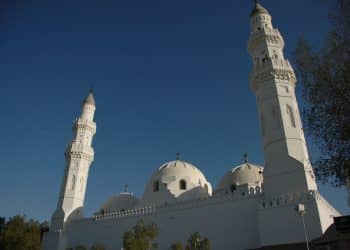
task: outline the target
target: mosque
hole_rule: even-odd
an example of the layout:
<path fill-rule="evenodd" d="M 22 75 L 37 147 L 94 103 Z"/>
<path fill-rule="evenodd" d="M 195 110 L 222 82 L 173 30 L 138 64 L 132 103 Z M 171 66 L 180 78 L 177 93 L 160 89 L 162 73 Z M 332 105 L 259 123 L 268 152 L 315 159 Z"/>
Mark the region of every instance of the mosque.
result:
<path fill-rule="evenodd" d="M 219 183 L 213 186 L 199 169 L 192 164 L 179 159 L 165 163 L 155 170 L 146 186 L 142 197 L 137 197 L 126 191 L 107 200 L 96 213 L 89 217 L 83 215 L 84 201 L 89 170 L 94 158 L 92 143 L 96 128 L 94 120 L 95 104 L 94 95 L 91 91 L 83 102 L 80 115 L 75 121 L 73 127 L 73 138 L 65 152 L 66 162 L 57 207 L 52 216 L 50 231 L 44 235 L 43 250 L 64 250 L 83 245 L 89 248 L 96 242 L 102 243 L 108 250 L 122 249 L 123 232 L 130 230 L 141 218 L 147 223 L 155 223 L 160 231 L 157 241 L 161 250 L 169 249 L 171 244 L 178 241 L 185 242 L 190 234 L 197 232 L 208 237 L 214 250 L 224 250 L 257 249 L 268 246 L 305 242 L 304 222 L 309 240 L 320 237 L 340 214 L 318 191 L 314 173 L 309 158 L 295 92 L 296 77 L 289 61 L 285 59 L 283 51 L 284 41 L 278 29 L 273 27 L 271 15 L 261 4 L 256 3 L 250 15 L 251 32 L 248 44 L 248 50 L 253 62 L 253 66 L 249 79 L 251 88 L 256 97 L 265 161 L 265 166 L 260 166 L 246 161 L 241 165 L 228 170 Z"/>

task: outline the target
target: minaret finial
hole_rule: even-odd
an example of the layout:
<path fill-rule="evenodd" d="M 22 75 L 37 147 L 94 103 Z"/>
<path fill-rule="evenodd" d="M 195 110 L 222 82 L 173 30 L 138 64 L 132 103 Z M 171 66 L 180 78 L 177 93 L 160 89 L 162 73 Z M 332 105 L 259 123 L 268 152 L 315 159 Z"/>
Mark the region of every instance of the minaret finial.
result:
<path fill-rule="evenodd" d="M 124 193 L 128 193 L 128 184 L 125 184 L 124 187 Z"/>
<path fill-rule="evenodd" d="M 176 154 L 176 160 L 179 160 L 180 156 L 180 153 L 178 151 Z"/>
<path fill-rule="evenodd" d="M 244 162 L 247 163 L 248 163 L 248 154 L 246 151 L 243 156 L 244 158 Z"/>
<path fill-rule="evenodd" d="M 95 102 L 93 94 L 93 86 L 91 85 L 88 93 L 86 97 L 83 102 L 83 103 L 87 103 L 91 105 L 95 106 Z"/>

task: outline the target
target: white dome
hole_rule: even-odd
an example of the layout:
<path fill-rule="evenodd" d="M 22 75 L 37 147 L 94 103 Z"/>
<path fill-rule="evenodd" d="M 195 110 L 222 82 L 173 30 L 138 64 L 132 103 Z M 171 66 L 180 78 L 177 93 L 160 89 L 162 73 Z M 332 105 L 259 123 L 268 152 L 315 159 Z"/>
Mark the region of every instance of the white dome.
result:
<path fill-rule="evenodd" d="M 125 210 L 131 209 L 136 207 L 136 206 L 139 201 L 140 200 L 131 194 L 131 193 L 126 192 L 119 194 L 120 195 L 113 196 L 106 201 L 102 206 L 100 211 L 107 212 L 109 212 Z"/>
<path fill-rule="evenodd" d="M 206 179 L 202 172 L 198 168 L 191 164 L 180 160 L 176 160 L 164 164 L 158 169 L 154 173 L 147 185 L 141 202 L 142 205 L 171 203 L 177 200 L 192 200 L 211 196 L 212 192 L 212 188 L 210 183 Z"/>
<path fill-rule="evenodd" d="M 244 185 L 253 186 L 261 186 L 261 185 L 263 181 L 263 167 L 261 166 L 256 165 L 248 163 L 245 163 L 241 165 L 233 168 L 228 172 L 224 175 L 216 189 L 216 191 L 223 190 L 231 190 L 232 192 L 232 188 Z"/>

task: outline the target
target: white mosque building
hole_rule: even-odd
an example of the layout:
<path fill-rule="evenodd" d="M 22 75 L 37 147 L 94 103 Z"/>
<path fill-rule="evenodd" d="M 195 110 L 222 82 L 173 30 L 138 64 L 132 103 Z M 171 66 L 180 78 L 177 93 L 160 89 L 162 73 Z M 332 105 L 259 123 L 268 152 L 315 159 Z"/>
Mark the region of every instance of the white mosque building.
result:
<path fill-rule="evenodd" d="M 247 161 L 242 165 L 233 168 L 224 174 L 220 182 L 212 186 L 198 167 L 179 159 L 163 164 L 155 170 L 145 188 L 143 196 L 139 198 L 128 192 L 122 193 L 107 200 L 93 216 L 87 217 L 83 216 L 84 201 L 89 169 L 94 158 L 92 142 L 97 127 L 94 121 L 95 103 L 92 91 L 83 102 L 80 116 L 75 120 L 73 138 L 65 153 L 66 162 L 63 179 L 56 209 L 52 217 L 50 231 L 44 235 L 43 249 L 48 250 L 61 250 L 72 249 L 79 244 L 90 248 L 96 242 L 102 243 L 108 250 L 121 249 L 123 233 L 131 228 L 141 219 L 148 223 L 155 223 L 160 231 L 157 241 L 161 250 L 169 249 L 171 244 L 178 241 L 185 242 L 190 234 L 197 232 L 208 237 L 214 250 L 226 250 L 255 249 L 265 246 L 306 242 L 301 217 L 297 210 L 305 208 L 306 212 L 303 216 L 310 240 L 321 236 L 333 222 L 333 217 L 341 215 L 318 191 L 314 173 L 310 162 L 295 94 L 296 76 L 289 62 L 283 55 L 284 41 L 279 31 L 272 26 L 271 14 L 257 2 L 250 16 L 251 33 L 248 44 L 248 50 L 253 60 L 253 68 L 250 77 L 250 86 L 256 96 L 266 166 L 258 166 Z"/>

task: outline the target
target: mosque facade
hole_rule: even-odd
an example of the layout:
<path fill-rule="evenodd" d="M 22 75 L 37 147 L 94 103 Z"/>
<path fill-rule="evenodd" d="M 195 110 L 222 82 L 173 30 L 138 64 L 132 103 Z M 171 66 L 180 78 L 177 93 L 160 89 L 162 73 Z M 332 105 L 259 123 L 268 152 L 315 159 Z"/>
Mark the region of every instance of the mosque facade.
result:
<path fill-rule="evenodd" d="M 155 223 L 160 231 L 157 241 L 161 250 L 169 249 L 171 244 L 178 241 L 185 242 L 190 234 L 197 232 L 208 237 L 214 250 L 239 249 L 254 249 L 267 246 L 305 242 L 305 235 L 302 219 L 307 227 L 307 233 L 310 240 L 320 237 L 340 214 L 318 191 L 315 176 L 310 162 L 295 93 L 296 76 L 291 65 L 283 54 L 284 40 L 277 28 L 273 28 L 271 14 L 257 2 L 250 16 L 251 33 L 248 44 L 248 50 L 254 63 L 250 76 L 250 86 L 256 98 L 262 137 L 265 166 L 260 166 L 246 161 L 241 165 L 233 168 L 227 172 L 216 186 L 212 186 L 197 166 L 179 159 L 163 164 L 155 170 L 145 188 L 143 196 L 139 198 L 126 191 L 108 199 L 93 216 L 87 217 L 83 215 L 84 201 L 89 169 L 94 158 L 92 143 L 96 128 L 94 120 L 95 102 L 92 91 L 84 100 L 79 118 L 73 124 L 73 139 L 65 151 L 66 163 L 57 206 L 52 217 L 50 229 L 44 236 L 43 250 L 61 250 L 72 249 L 76 246 L 83 245 L 89 248 L 95 243 L 101 243 L 109 250 L 122 249 L 122 240 L 124 232 L 128 231 L 141 219 L 146 223 Z"/>

